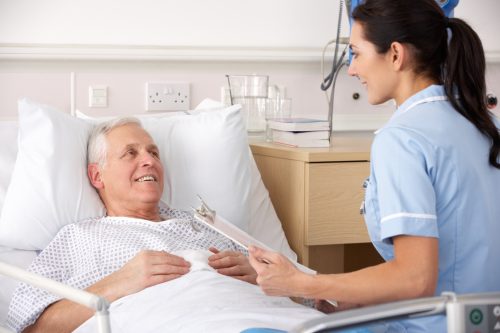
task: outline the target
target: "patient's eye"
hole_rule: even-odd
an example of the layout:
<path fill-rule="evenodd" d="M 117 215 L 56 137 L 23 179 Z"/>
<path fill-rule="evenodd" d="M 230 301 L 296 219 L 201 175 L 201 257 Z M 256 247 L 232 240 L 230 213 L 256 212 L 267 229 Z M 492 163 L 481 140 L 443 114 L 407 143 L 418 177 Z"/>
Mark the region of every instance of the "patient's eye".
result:
<path fill-rule="evenodd" d="M 160 158 L 160 154 L 158 148 L 157 149 L 156 145 L 149 145 L 147 148 L 148 153 L 155 158 L 159 159 Z"/>
<path fill-rule="evenodd" d="M 131 148 L 126 150 L 125 149 L 124 155 L 123 153 L 122 157 L 135 157 L 137 155 L 137 151 L 135 149 Z"/>

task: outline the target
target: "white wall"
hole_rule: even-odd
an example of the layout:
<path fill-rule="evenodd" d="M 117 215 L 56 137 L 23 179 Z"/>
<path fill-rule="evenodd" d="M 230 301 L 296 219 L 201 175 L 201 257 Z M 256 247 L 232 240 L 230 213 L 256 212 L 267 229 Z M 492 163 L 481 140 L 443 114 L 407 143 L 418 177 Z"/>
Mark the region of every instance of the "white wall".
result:
<path fill-rule="evenodd" d="M 93 115 L 131 114 L 144 112 L 144 83 L 150 81 L 188 81 L 191 85 L 191 105 L 196 105 L 205 97 L 219 99 L 221 86 L 226 85 L 224 74 L 269 74 L 271 82 L 287 86 L 288 95 L 293 99 L 293 115 L 327 117 L 327 105 L 324 93 L 318 88 L 321 82 L 320 59 L 322 46 L 335 35 L 338 5 L 338 0 L 255 0 L 251 1 L 225 0 L 185 0 L 175 3 L 170 0 L 117 1 L 77 0 L 0 0 L 0 117 L 16 117 L 16 99 L 26 96 L 70 112 L 70 73 L 75 73 L 75 96 L 76 108 Z M 481 0 L 482 7 L 474 0 L 461 0 L 454 14 L 465 18 L 477 31 L 484 43 L 488 57 L 488 89 L 500 97 L 500 40 L 497 36 L 500 26 L 494 15 L 500 12 L 500 0 Z M 363 89 L 356 80 L 347 76 L 344 71 L 337 84 L 335 112 L 337 116 L 336 127 L 347 129 L 377 128 L 389 117 L 394 107 L 390 105 L 374 107 L 367 104 Z M 88 109 L 88 85 L 107 85 L 109 90 L 109 107 Z M 353 92 L 361 93 L 361 97 L 357 102 L 352 99 Z"/>
<path fill-rule="evenodd" d="M 0 43 L 86 44 L 141 45 L 253 47 L 321 47 L 334 33 L 338 10 L 338 1 L 326 0 L 305 1 L 301 0 L 184 0 L 180 1 L 166 0 L 111 0 L 106 1 L 98 0 L 73 1 L 63 0 L 0 0 Z M 344 20 L 344 34 L 347 35 L 348 20 Z"/>

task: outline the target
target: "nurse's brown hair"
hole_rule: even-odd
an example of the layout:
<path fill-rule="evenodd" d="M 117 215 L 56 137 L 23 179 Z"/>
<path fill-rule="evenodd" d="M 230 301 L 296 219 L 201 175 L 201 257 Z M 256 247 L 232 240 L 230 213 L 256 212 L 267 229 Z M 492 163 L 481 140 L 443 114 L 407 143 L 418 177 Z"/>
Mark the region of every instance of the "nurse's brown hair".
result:
<path fill-rule="evenodd" d="M 367 0 L 353 10 L 352 18 L 363 26 L 364 38 L 374 44 L 378 52 L 382 54 L 388 51 L 393 41 L 412 45 L 416 73 L 421 73 L 443 84 L 447 97 L 455 109 L 473 124 L 484 135 L 490 140 L 491 145 L 489 156 L 489 163 L 494 167 L 500 169 L 500 133 L 493 120 L 493 115 L 487 107 L 485 73 L 486 67 L 483 47 L 480 39 L 473 29 L 463 20 L 456 18 L 447 18 L 435 0 Z M 447 35 L 450 30 L 450 39 Z"/>

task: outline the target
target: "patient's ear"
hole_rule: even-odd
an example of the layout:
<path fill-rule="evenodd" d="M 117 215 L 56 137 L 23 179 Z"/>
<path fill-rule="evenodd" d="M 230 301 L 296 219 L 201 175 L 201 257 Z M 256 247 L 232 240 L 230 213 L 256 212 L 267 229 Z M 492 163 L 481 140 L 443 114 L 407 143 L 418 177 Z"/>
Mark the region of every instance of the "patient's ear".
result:
<path fill-rule="evenodd" d="M 92 163 L 88 164 L 88 176 L 91 183 L 96 189 L 101 189 L 104 187 L 101 178 L 101 171 L 98 163 Z"/>

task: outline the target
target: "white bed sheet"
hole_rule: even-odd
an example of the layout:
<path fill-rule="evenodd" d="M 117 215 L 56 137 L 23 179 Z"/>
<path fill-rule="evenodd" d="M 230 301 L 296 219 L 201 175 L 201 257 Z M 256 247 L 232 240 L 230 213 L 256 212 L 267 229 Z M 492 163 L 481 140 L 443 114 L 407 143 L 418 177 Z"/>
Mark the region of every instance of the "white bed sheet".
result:
<path fill-rule="evenodd" d="M 0 246 L 0 261 L 17 266 L 21 268 L 27 269 L 38 253 L 35 251 L 29 251 L 13 249 Z M 7 314 L 9 304 L 13 293 L 15 289 L 19 282 L 13 279 L 4 276 L 0 274 L 0 327 L 4 326 Z"/>
<path fill-rule="evenodd" d="M 111 327 L 113 332 L 143 332 L 239 332 L 245 328 L 256 327 L 267 327 L 288 330 L 306 320 L 325 315 L 320 312 L 293 302 L 289 298 L 266 296 L 257 286 L 207 270 L 192 272 L 175 280 L 148 288 L 140 292 L 123 298 L 112 303 L 110 310 Z M 78 328 L 75 332 L 82 333 L 97 331 L 94 316 Z"/>

